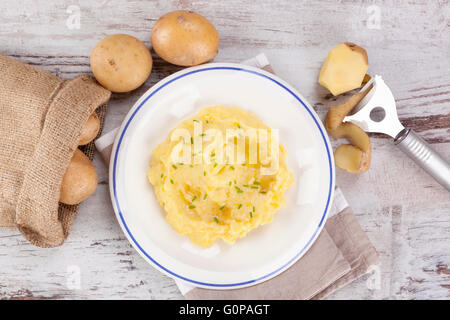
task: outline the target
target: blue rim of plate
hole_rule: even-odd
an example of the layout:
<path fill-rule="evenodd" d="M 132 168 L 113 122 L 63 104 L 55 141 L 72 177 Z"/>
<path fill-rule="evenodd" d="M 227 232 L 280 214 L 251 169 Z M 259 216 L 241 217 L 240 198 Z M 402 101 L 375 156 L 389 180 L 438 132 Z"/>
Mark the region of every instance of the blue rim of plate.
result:
<path fill-rule="evenodd" d="M 289 88 L 275 79 L 265 74 L 252 70 L 239 67 L 217 66 L 219 67 L 209 67 L 201 69 L 196 69 L 173 78 L 151 92 L 138 106 L 133 112 L 122 129 L 114 151 L 113 170 L 112 180 L 113 178 L 113 191 L 115 204 L 123 226 L 134 243 L 145 256 L 157 266 L 169 274 L 182 280 L 198 285 L 214 287 L 235 287 L 246 286 L 251 284 L 255 284 L 274 275 L 288 267 L 299 258 L 310 245 L 317 235 L 323 224 L 329 208 L 332 194 L 333 176 L 333 167 L 328 143 L 325 135 L 320 125 L 308 106 Z M 292 95 L 308 112 L 314 121 L 321 134 L 327 152 L 330 177 L 330 182 L 327 202 L 321 220 L 315 231 L 304 247 L 292 258 L 282 266 L 271 272 L 261 277 L 251 280 L 237 283 L 223 284 L 208 283 L 194 280 L 179 275 L 163 266 L 148 254 L 140 245 L 134 237 L 128 227 L 123 216 L 118 200 L 116 186 L 116 172 L 117 160 L 122 140 L 129 125 L 137 113 L 148 100 L 163 88 L 177 80 L 192 74 L 213 70 L 230 70 L 244 72 L 256 75 L 269 80 L 281 87 Z"/>

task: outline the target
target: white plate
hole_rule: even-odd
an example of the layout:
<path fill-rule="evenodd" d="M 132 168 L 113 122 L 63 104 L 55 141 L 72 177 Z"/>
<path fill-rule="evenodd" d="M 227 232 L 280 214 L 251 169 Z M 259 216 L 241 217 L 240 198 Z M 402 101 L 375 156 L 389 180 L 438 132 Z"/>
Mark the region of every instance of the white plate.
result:
<path fill-rule="evenodd" d="M 272 74 L 259 69 L 237 64 L 214 63 L 186 69 L 167 77 L 154 86 L 141 97 L 130 111 L 122 124 L 113 147 L 110 169 L 110 191 L 117 218 L 126 236 L 138 252 L 151 264 L 167 275 L 180 279 L 197 286 L 218 289 L 232 289 L 252 285 L 269 279 L 287 269 L 305 253 L 315 240 L 325 223 L 334 193 L 334 162 L 331 147 L 325 130 L 317 115 L 304 98 L 285 82 Z M 185 118 L 190 117 L 204 107 L 214 105 L 235 106 L 254 112 L 270 127 L 279 129 L 280 143 L 286 147 L 288 155 L 287 162 L 294 175 L 295 182 L 286 194 L 287 205 L 276 214 L 271 224 L 257 228 L 233 245 L 228 245 L 220 241 L 210 248 L 204 249 L 190 243 L 187 237 L 177 234 L 165 220 L 165 212 L 157 201 L 152 187 L 146 177 L 152 150 L 168 136 L 170 130 Z"/>

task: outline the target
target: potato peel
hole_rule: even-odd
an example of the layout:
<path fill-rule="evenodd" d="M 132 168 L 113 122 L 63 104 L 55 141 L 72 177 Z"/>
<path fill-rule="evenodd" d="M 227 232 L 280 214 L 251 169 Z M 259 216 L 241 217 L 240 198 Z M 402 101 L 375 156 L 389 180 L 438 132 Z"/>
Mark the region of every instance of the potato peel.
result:
<path fill-rule="evenodd" d="M 370 166 L 371 154 L 371 148 L 368 153 L 364 152 L 360 149 L 352 145 L 347 144 L 343 144 L 337 147 L 334 153 L 335 161 L 336 166 L 348 172 L 353 173 L 362 173 L 368 170 Z"/>
<path fill-rule="evenodd" d="M 355 173 L 361 173 L 366 171 L 369 169 L 371 160 L 371 151 L 372 149 L 369 137 L 360 127 L 350 122 L 343 122 L 345 117 L 365 96 L 371 88 L 371 86 L 363 92 L 355 94 L 342 104 L 331 108 L 330 109 L 327 114 L 325 124 L 327 131 L 335 138 L 346 138 L 351 144 L 340 145 L 334 152 L 336 166 L 348 172 Z"/>
<path fill-rule="evenodd" d="M 350 97 L 347 101 L 339 105 L 331 107 L 327 114 L 326 119 L 326 127 L 328 131 L 333 130 L 343 123 L 344 118 L 348 115 L 349 112 L 353 110 L 356 105 L 365 97 L 372 87 L 373 86 L 369 86 L 365 91 L 356 93 Z"/>
<path fill-rule="evenodd" d="M 360 87 L 364 79 L 369 66 L 367 53 L 365 49 L 353 43 L 347 42 L 339 44 L 330 51 L 320 71 L 318 83 L 328 89 L 334 96 L 347 92 Z"/>

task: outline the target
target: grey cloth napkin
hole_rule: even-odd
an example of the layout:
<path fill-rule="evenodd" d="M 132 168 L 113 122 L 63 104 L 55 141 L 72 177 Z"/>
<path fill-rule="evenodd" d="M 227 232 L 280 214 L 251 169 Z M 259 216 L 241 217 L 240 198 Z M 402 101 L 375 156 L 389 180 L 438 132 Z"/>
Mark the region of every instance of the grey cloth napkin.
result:
<path fill-rule="evenodd" d="M 326 296 L 367 273 L 371 266 L 380 264 L 378 254 L 361 227 L 339 188 L 336 188 L 334 202 L 328 219 L 321 233 L 306 254 L 288 269 L 277 276 L 262 283 L 247 288 L 227 290 L 216 290 L 199 288 L 178 279 L 174 279 L 183 295 L 188 299 L 199 299 L 203 300 L 212 299 L 234 299 L 239 300 L 252 299 L 256 300 L 265 299 L 320 299 Z M 118 128 L 96 139 L 95 143 L 106 164 L 109 164 L 113 144 Z M 261 68 L 273 73 L 272 69 L 267 58 L 263 53 L 241 63 Z"/>

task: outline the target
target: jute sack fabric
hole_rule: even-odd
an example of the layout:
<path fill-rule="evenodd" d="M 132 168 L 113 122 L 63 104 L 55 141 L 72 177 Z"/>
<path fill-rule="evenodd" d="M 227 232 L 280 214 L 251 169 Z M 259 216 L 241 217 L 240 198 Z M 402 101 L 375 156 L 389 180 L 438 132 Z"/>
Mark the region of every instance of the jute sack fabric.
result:
<path fill-rule="evenodd" d="M 82 75 L 70 81 L 61 79 L 44 70 L 39 69 L 10 58 L 0 56 L 0 227 L 16 228 L 33 244 L 40 247 L 54 247 L 62 244 L 68 236 L 79 206 L 67 206 L 59 203 L 60 188 L 64 173 L 78 144 L 82 128 L 91 114 L 95 111 L 99 114 L 102 128 L 110 93 L 89 76 Z M 94 150 L 93 143 L 81 148 L 92 161 Z"/>

